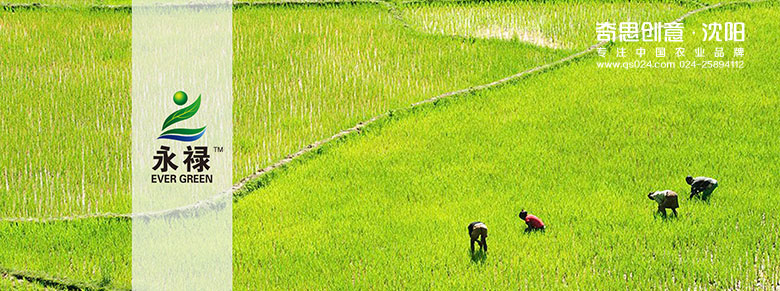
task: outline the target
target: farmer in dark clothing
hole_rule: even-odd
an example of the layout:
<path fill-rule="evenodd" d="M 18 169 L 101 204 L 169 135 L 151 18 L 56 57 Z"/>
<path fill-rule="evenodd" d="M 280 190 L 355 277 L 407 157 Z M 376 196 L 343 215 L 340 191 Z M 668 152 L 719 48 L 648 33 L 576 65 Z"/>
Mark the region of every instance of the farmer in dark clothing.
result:
<path fill-rule="evenodd" d="M 537 217 L 533 215 L 528 214 L 528 212 L 524 210 L 521 210 L 520 214 L 519 212 L 519 217 L 524 220 L 524 222 L 528 225 L 524 232 L 529 232 L 533 231 L 542 230 L 542 232 L 545 228 L 545 226 L 541 220 Z"/>
<path fill-rule="evenodd" d="M 648 194 L 648 198 L 657 202 L 658 204 L 658 211 L 663 217 L 667 217 L 666 208 L 672 209 L 673 215 L 676 217 L 678 214 L 676 210 L 679 206 L 677 193 L 671 190 L 666 190 L 662 191 L 651 192 Z"/>
<path fill-rule="evenodd" d="M 689 199 L 700 195 L 697 194 L 701 193 L 700 198 L 705 201 L 708 200 L 713 191 L 718 187 L 718 181 L 712 178 L 706 177 L 697 177 L 687 176 L 686 181 L 691 187 L 691 191 Z"/>
<path fill-rule="evenodd" d="M 471 245 L 471 252 L 474 253 L 474 243 L 477 242 L 482 250 L 486 252 L 487 250 L 486 238 L 487 236 L 487 227 L 484 223 L 476 221 L 478 222 L 473 222 L 468 225 L 467 229 L 470 237 Z"/>

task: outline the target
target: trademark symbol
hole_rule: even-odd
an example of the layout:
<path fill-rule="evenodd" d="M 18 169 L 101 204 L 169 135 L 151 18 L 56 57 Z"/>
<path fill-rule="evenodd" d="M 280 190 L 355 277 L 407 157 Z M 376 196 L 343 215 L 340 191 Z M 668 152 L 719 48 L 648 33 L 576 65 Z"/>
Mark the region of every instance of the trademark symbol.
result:
<path fill-rule="evenodd" d="M 215 146 L 213 147 L 214 151 L 215 152 L 220 153 L 224 151 L 223 147 L 221 146 Z"/>

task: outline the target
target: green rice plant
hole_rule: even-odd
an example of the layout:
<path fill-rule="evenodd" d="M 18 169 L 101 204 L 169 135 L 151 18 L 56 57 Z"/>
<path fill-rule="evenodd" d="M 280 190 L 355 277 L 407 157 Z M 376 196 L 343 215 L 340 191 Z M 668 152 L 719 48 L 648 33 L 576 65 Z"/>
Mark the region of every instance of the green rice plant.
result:
<path fill-rule="evenodd" d="M 122 12 L 100 12 L 65 10 L 21 10 L 16 12 L 0 11 L 0 76 L 0 143 L 4 152 L 0 157 L 0 215 L 18 217 L 71 215 L 75 214 L 129 210 L 130 154 L 130 15 Z"/>
<path fill-rule="evenodd" d="M 374 0 L 239 0 L 233 2 L 234 4 L 245 5 L 261 5 L 268 4 L 273 5 L 294 4 L 310 4 L 314 6 L 320 6 L 365 3 L 379 3 L 383 2 L 400 5 L 415 3 L 460 3 L 479 2 L 471 0 L 464 1 L 462 0 L 412 0 L 407 1 L 399 0 L 384 0 L 380 1 Z M 27 5 L 45 5 L 50 7 L 69 8 L 77 8 L 82 9 L 97 6 L 101 7 L 122 6 L 129 6 L 133 4 L 133 0 L 5 0 L 0 2 L 0 6 Z M 660 3 L 683 4 L 700 5 L 709 1 L 687 0 L 641 0 L 633 2 L 642 3 Z M 624 0 L 559 0 L 555 2 L 563 2 L 571 4 L 586 3 L 617 3 L 624 2 Z M 144 3 L 154 3 L 148 0 L 144 0 Z M 160 3 L 166 3 L 166 1 L 160 1 Z M 543 2 L 535 2 L 538 4 Z"/>
<path fill-rule="evenodd" d="M 562 56 L 569 52 L 533 48 L 526 44 L 497 41 L 477 41 L 422 34 L 405 28 L 380 6 L 352 5 L 335 7 L 271 7 L 260 9 L 238 9 L 235 13 L 235 158 L 234 176 L 237 180 L 274 162 L 316 140 L 324 138 L 382 112 L 449 91 L 491 81 Z M 3 85 L 9 92 L 0 110 L 8 118 L 0 123 L 1 141 L 9 151 L 0 161 L 3 166 L 0 183 L 0 212 L 6 216 L 39 217 L 111 212 L 129 212 L 129 156 L 130 16 L 125 12 L 46 9 L 6 11 L 1 14 L 3 59 Z"/>
<path fill-rule="evenodd" d="M 760 40 L 745 42 L 747 68 L 738 71 L 648 70 L 636 71 L 597 69 L 597 56 L 499 89 L 407 112 L 401 111 L 358 136 L 335 143 L 278 173 L 265 187 L 240 200 L 234 207 L 235 288 L 239 289 L 392 287 L 421 288 L 532 288 L 631 289 L 697 287 L 720 288 L 777 282 L 780 262 L 775 246 L 778 239 L 776 181 L 778 144 L 771 137 L 777 134 L 777 62 L 776 5 L 714 12 L 692 18 L 687 29 L 699 29 L 700 22 L 743 21 L 750 23 L 749 38 Z M 463 40 L 387 28 L 391 33 L 341 37 L 334 45 L 321 45 L 321 55 L 309 51 L 319 43 L 327 43 L 318 27 L 328 27 L 328 38 L 359 30 L 359 24 L 377 25 L 373 30 L 384 31 L 375 18 L 364 16 L 382 12 L 359 6 L 311 12 L 284 7 L 269 11 L 237 10 L 236 58 L 250 65 L 236 69 L 236 79 L 246 75 L 249 83 L 273 77 L 267 70 L 311 76 L 325 84 L 333 82 L 359 92 L 382 92 L 384 82 L 395 84 L 413 83 L 429 94 L 449 89 L 450 84 L 426 73 L 427 66 L 439 66 L 461 85 L 477 83 L 531 64 L 522 60 L 511 68 L 511 60 L 538 57 L 536 62 L 568 53 L 497 40 Z M 0 266 L 39 272 L 100 285 L 123 288 L 130 287 L 130 223 L 122 220 L 83 220 L 61 223 L 0 223 Z M 644 197 L 646 191 L 669 187 L 684 193 L 683 175 L 691 173 L 714 175 L 723 182 L 710 204 L 684 201 L 679 220 L 652 218 L 653 204 Z M 300 115 L 304 108 L 330 108 L 321 112 L 359 120 L 358 114 L 371 115 L 369 111 L 345 111 L 325 100 L 303 104 L 295 96 L 325 92 L 294 89 L 297 79 L 277 79 L 262 86 L 234 85 L 236 92 L 250 92 L 283 83 L 290 87 L 278 95 L 290 111 L 270 109 L 278 124 L 311 130 L 313 118 Z M 242 136 L 262 121 L 261 115 L 241 114 L 241 109 L 259 113 L 269 105 L 260 94 L 238 97 L 236 119 L 238 156 L 248 160 L 262 139 Z M 301 37 L 285 43 L 294 32 L 281 32 L 286 37 L 253 43 L 244 28 L 242 15 L 271 27 L 270 21 L 296 25 L 292 11 L 318 21 L 312 27 L 292 25 Z M 479 219 L 489 224 L 491 251 L 484 260 L 471 261 L 467 253 L 466 223 Z M 369 40 L 375 42 L 378 59 L 419 61 L 419 65 L 395 64 L 394 73 L 375 77 L 361 57 Z M 549 224 L 547 233 L 524 236 L 516 215 L 519 208 L 528 209 Z M 48 35 L 85 44 L 112 31 L 79 35 L 77 29 L 64 29 Z M 265 139 L 295 148 L 294 141 L 318 137 L 312 132 L 297 135 L 265 134 Z M 23 23 L 39 15 L 0 13 L 0 36 L 13 23 Z M 370 104 L 387 101 L 369 93 L 367 99 L 341 97 L 378 113 L 388 109 Z M 501 57 L 505 60 L 471 73 L 444 70 L 442 62 L 460 70 Z M 313 68 L 295 63 L 311 60 L 324 55 L 341 61 Z M 265 47 L 302 50 L 292 57 L 265 51 Z M 16 211 L 34 215 L 66 212 L 62 210 L 33 211 L 30 203 Z M 38 113 L 40 105 L 21 112 L 0 107 L 4 114 Z M 49 60 L 40 70 L 55 70 L 64 58 Z M 459 47 L 470 53 L 446 55 L 448 45 Z M 76 56 L 103 50 L 61 49 Z M 367 80 L 364 91 L 343 79 Z M 16 53 L 48 47 L 14 46 Z M 20 127 L 0 124 L 1 133 L 11 132 Z M 325 79 L 315 72 L 329 69 L 336 73 Z M 2 197 L 16 196 L 8 182 Z M 405 56 L 391 43 L 419 56 Z M 5 144 L 26 135 L 13 135 L 1 141 Z M 63 22 L 72 21 L 57 12 L 49 12 Z M 50 182 L 79 181 L 79 175 Z M 407 94 L 417 94 L 416 90 L 388 88 Z M 63 159 L 63 169 L 79 159 Z M 33 154 L 41 141 L 27 144 Z M 1 41 L 4 49 L 21 42 Z M 336 69 L 343 62 L 355 70 Z M 12 80 L 10 72 L 2 72 L 3 80 Z M 460 60 L 464 55 L 487 60 Z M 85 191 L 88 200 L 102 197 Z M 329 124 L 338 131 L 341 120 Z M 24 97 L 10 103 L 31 102 Z M 16 160 L 0 160 L 3 167 Z M 417 45 L 425 50 L 407 50 Z"/>
<path fill-rule="evenodd" d="M 257 9 L 238 9 L 235 14 L 235 181 L 316 140 L 324 138 L 379 113 L 451 90 L 490 81 L 534 65 L 560 57 L 566 53 L 501 42 L 474 42 L 423 35 L 405 29 L 379 6 L 358 5 L 338 8 L 284 7 Z M 125 12 L 78 10 L 43 9 L 0 12 L 0 47 L 3 51 L 0 78 L 6 94 L 1 105 L 0 140 L 7 152 L 0 159 L 0 214 L 13 217 L 47 217 L 109 212 L 126 213 L 130 211 L 129 171 L 130 101 L 130 16 Z"/>
<path fill-rule="evenodd" d="M 44 6 L 52 8 L 65 9 L 69 9 L 73 8 L 78 9 L 88 9 L 97 6 L 101 7 L 122 6 L 128 6 L 132 5 L 132 0 L 6 0 L 4 1 L 0 1 L 0 6 L 7 7 L 21 7 L 23 10 L 26 7 L 39 7 Z"/>
<path fill-rule="evenodd" d="M 379 7 L 355 6 L 323 9 L 281 7 L 266 9 L 240 9 L 236 11 L 236 78 L 236 168 L 251 162 L 239 160 L 263 150 L 260 145 L 265 144 L 274 151 L 268 160 L 256 160 L 242 174 L 293 151 L 304 144 L 331 134 L 366 117 L 446 91 L 491 80 L 562 56 L 566 53 L 501 42 L 474 42 L 422 35 L 403 29 Z M 4 185 L 0 190 L 2 216 L 37 217 L 73 215 L 97 212 L 129 212 L 129 97 L 129 15 L 122 12 L 44 9 L 0 13 L 0 47 L 5 51 L 0 77 L 3 87 L 13 94 L 4 99 L 0 111 L 4 117 L 0 122 L 0 140 L 8 154 L 0 158 Z M 3 222 L 0 226 L 0 266 L 16 270 L 31 270 L 58 277 L 122 288 L 130 287 L 130 222 L 110 220 L 80 220 L 40 224 Z M 301 90 L 297 79 L 312 78 L 324 89 Z M 265 126 L 284 126 L 291 134 L 281 135 Z M 294 83 L 284 83 L 280 69 L 296 79 Z M 332 57 L 333 63 L 316 63 L 323 57 Z M 311 22 L 301 21 L 296 15 L 307 14 Z M 317 109 L 300 116 L 299 108 Z M 510 58 L 501 57 L 509 52 L 516 54 Z M 322 36 L 321 29 L 333 32 Z M 267 20 L 281 21 L 277 26 Z M 365 30 L 352 30 L 363 25 Z"/>
<path fill-rule="evenodd" d="M 494 41 L 479 42 L 420 34 L 406 29 L 381 7 L 368 5 L 328 8 L 308 7 L 237 10 L 234 24 L 236 41 L 234 76 L 235 103 L 234 110 L 234 134 L 235 177 L 244 177 L 317 140 L 325 138 L 390 109 L 404 106 L 442 93 L 492 81 L 563 56 L 569 52 L 539 49 L 523 44 Z"/>
<path fill-rule="evenodd" d="M 462 3 L 454 2 L 434 2 L 434 4 L 409 4 L 403 12 L 404 16 L 416 29 L 428 33 L 485 39 L 502 39 L 523 42 L 545 47 L 556 48 L 582 49 L 594 44 L 596 39 L 595 23 L 604 21 L 619 22 L 623 21 L 646 22 L 668 21 L 695 7 L 691 5 L 681 5 L 673 3 L 639 2 L 625 2 L 603 3 L 596 1 L 581 1 L 573 3 L 566 1 L 544 2 L 511 1 Z"/>
<path fill-rule="evenodd" d="M 131 272 L 131 224 L 128 220 L 110 219 L 90 219 L 73 222 L 26 223 L 0 223 L 0 265 L 4 269 L 29 272 L 44 278 L 53 278 L 86 286 L 129 289 Z"/>
<path fill-rule="evenodd" d="M 748 25 L 744 69 L 598 69 L 598 56 L 527 79 L 517 84 L 403 113 L 329 147 L 288 167 L 265 186 L 239 201 L 234 209 L 234 287 L 243 290 L 278 288 L 317 288 L 554 289 L 611 289 L 756 288 L 778 284 L 780 257 L 775 247 L 780 240 L 777 191 L 780 144 L 774 137 L 780 132 L 780 103 L 775 82 L 780 76 L 776 44 L 779 40 L 776 5 L 754 5 L 705 13 L 686 20 L 686 36 L 701 30 L 701 23 L 743 21 Z M 655 205 L 645 197 L 648 191 L 672 189 L 684 196 L 689 186 L 683 180 L 687 174 L 716 176 L 722 183 L 709 203 L 683 199 L 678 219 L 654 217 Z M 484 260 L 470 260 L 465 225 L 477 219 L 488 224 L 490 250 Z M 524 234 L 516 212 L 524 208 L 542 218 L 549 228 L 544 233 Z M 679 45 L 687 48 L 719 46 L 693 38 Z M 642 44 L 612 47 L 633 49 Z"/>
<path fill-rule="evenodd" d="M 117 8 L 125 8 L 133 5 L 133 0 L 6 0 L 0 2 L 0 6 L 45 6 L 51 8 L 79 9 L 102 8 L 110 9 Z M 238 0 L 233 2 L 234 5 L 241 6 L 286 5 L 286 4 L 295 5 L 303 4 L 305 5 L 320 6 L 380 2 L 373 0 Z M 136 1 L 136 4 L 151 4 L 156 2 L 145 0 L 141 2 Z M 171 3 L 171 1 L 158 1 L 158 3 Z M 179 3 L 188 3 L 185 1 Z"/>

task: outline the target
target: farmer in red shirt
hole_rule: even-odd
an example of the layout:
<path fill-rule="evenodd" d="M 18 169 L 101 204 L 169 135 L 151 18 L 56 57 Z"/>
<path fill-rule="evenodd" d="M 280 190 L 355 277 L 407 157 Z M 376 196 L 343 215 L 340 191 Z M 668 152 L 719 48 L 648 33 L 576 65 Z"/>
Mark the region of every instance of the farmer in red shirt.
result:
<path fill-rule="evenodd" d="M 524 220 L 527 225 L 525 232 L 529 232 L 533 231 L 542 230 L 542 232 L 545 228 L 545 226 L 541 220 L 537 217 L 533 215 L 528 214 L 528 212 L 524 210 L 522 210 L 519 215 L 520 218 Z"/>

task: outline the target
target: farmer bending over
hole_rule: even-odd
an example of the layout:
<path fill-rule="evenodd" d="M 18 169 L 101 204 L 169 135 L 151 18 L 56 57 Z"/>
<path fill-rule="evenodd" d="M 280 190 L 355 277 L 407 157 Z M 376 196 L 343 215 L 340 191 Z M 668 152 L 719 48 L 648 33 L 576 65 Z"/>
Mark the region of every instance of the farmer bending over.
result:
<path fill-rule="evenodd" d="M 528 225 L 524 232 L 528 232 L 540 230 L 544 230 L 545 226 L 541 220 L 537 217 L 533 215 L 528 214 L 528 212 L 524 210 L 521 210 L 520 214 L 519 212 L 519 217 L 524 220 L 524 222 Z"/>
<path fill-rule="evenodd" d="M 676 210 L 679 206 L 677 193 L 671 190 L 665 190 L 663 191 L 650 192 L 648 195 L 648 198 L 657 202 L 658 204 L 658 211 L 663 217 L 667 217 L 666 208 L 670 208 L 672 211 L 674 216 L 677 216 L 678 214 Z"/>
<path fill-rule="evenodd" d="M 687 176 L 686 181 L 691 187 L 691 192 L 689 198 L 690 199 L 696 196 L 700 193 L 703 193 L 700 197 L 701 199 L 706 201 L 718 185 L 718 181 L 712 178 L 706 177 L 697 177 Z"/>
<path fill-rule="evenodd" d="M 487 248 L 486 239 L 488 230 L 486 224 L 476 221 L 478 222 L 473 222 L 468 225 L 467 229 L 470 237 L 471 245 L 471 252 L 474 253 L 474 243 L 477 242 L 482 250 L 486 252 Z"/>

